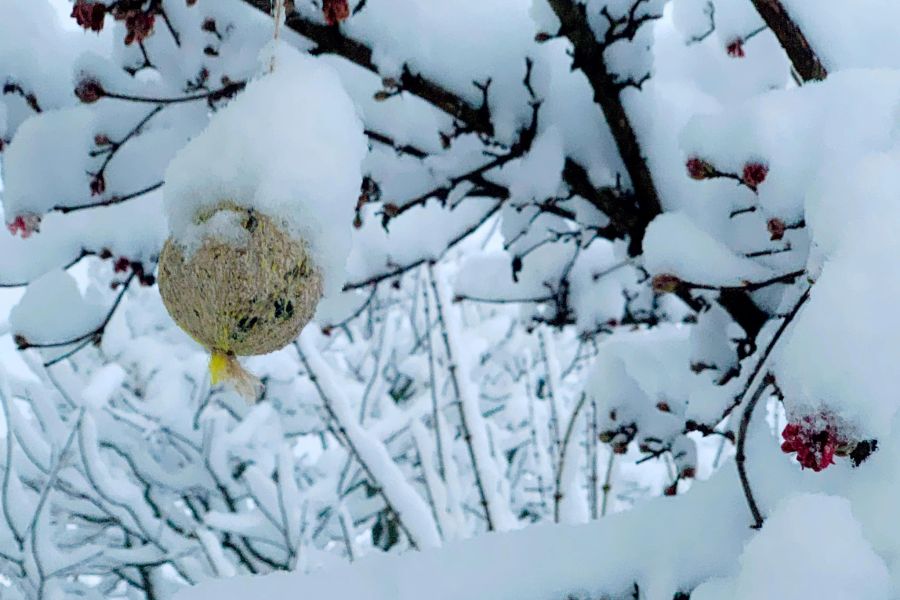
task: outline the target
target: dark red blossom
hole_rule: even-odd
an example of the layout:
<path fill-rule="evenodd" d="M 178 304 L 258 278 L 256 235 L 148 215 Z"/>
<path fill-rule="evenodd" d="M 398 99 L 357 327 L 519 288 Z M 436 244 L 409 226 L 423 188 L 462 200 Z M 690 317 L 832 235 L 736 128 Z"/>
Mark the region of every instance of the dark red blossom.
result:
<path fill-rule="evenodd" d="M 690 157 L 686 163 L 686 168 L 689 175 L 692 179 L 698 180 L 702 180 L 710 178 L 715 174 L 715 170 L 711 164 L 700 158 L 696 157 Z"/>
<path fill-rule="evenodd" d="M 741 179 L 743 183 L 753 190 L 756 190 L 760 184 L 764 182 L 768 173 L 768 167 L 766 164 L 758 162 L 749 162 L 744 165 Z"/>
<path fill-rule="evenodd" d="M 139 43 L 151 35 L 153 32 L 155 21 L 155 14 L 151 12 L 135 11 L 131 11 L 125 18 L 125 24 L 127 33 L 124 41 L 126 45 L 130 45 L 135 42 Z"/>
<path fill-rule="evenodd" d="M 90 185 L 91 195 L 94 196 L 102 195 L 106 190 L 106 185 L 105 178 L 103 173 L 97 173 L 92 179 Z"/>
<path fill-rule="evenodd" d="M 828 419 L 814 419 L 810 417 L 805 417 L 798 423 L 788 423 L 782 432 L 783 442 L 781 446 L 782 451 L 786 453 L 796 453 L 798 461 L 803 468 L 810 468 L 817 473 L 834 463 L 834 457 L 839 448 L 846 446 L 846 441 L 841 438 L 833 421 Z"/>
<path fill-rule="evenodd" d="M 106 95 L 106 92 L 102 85 L 95 79 L 91 77 L 86 77 L 79 82 L 74 91 L 76 97 L 82 102 L 86 104 L 90 104 L 95 102 Z"/>
<path fill-rule="evenodd" d="M 87 30 L 98 32 L 102 30 L 107 9 L 106 5 L 101 2 L 91 2 L 83 0 L 78 0 L 74 6 L 71 15 L 76 21 L 78 25 Z"/>
<path fill-rule="evenodd" d="M 743 46 L 743 40 L 740 38 L 736 38 L 729 43 L 726 47 L 726 51 L 728 55 L 733 58 L 745 58 L 745 52 Z"/>
<path fill-rule="evenodd" d="M 349 18 L 350 14 L 349 6 L 347 0 L 323 0 L 323 15 L 327 24 L 333 26 Z"/>
<path fill-rule="evenodd" d="M 131 266 L 131 261 L 126 257 L 119 257 L 114 264 L 114 271 L 117 273 L 123 273 L 128 271 Z"/>

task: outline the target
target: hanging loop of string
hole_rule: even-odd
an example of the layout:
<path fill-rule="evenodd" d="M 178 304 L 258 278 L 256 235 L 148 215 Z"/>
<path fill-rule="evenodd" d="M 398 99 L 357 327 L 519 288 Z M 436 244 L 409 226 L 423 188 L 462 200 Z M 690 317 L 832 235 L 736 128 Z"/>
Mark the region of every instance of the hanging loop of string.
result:
<path fill-rule="evenodd" d="M 284 19 L 284 14 L 285 0 L 274 0 L 274 7 L 273 12 L 274 24 L 273 39 L 277 42 L 280 37 L 282 19 Z M 275 56 L 277 49 L 273 53 L 269 68 L 269 73 L 274 72 L 276 65 L 276 58 Z"/>

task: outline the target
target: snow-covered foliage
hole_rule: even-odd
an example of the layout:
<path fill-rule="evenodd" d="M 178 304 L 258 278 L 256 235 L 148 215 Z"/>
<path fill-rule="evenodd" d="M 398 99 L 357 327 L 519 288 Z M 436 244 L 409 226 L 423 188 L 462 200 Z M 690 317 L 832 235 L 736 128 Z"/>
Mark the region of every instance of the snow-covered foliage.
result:
<path fill-rule="evenodd" d="M 899 294 L 900 80 L 895 25 L 900 9 L 890 0 L 397 0 L 287 0 L 277 44 L 268 0 L 0 0 L 0 154 L 3 218 L 11 235 L 0 236 L 0 284 L 4 289 L 0 391 L 4 427 L 0 448 L 0 598 L 319 598 L 653 599 L 897 598 L 900 594 L 900 532 L 891 517 L 900 500 Z M 155 269 L 164 239 L 197 237 L 195 212 L 232 194 L 275 218 L 308 244 L 329 288 L 312 324 L 286 349 L 247 361 L 266 388 L 253 406 L 208 380 L 205 351 L 172 323 L 156 292 Z"/>

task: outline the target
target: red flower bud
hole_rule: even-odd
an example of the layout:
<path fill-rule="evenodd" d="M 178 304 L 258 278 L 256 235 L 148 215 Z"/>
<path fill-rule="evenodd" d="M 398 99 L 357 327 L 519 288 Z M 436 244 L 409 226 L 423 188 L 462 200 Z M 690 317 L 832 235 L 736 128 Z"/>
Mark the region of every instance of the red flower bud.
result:
<path fill-rule="evenodd" d="M 106 184 L 104 175 L 101 173 L 97 173 L 93 178 L 90 184 L 91 195 L 94 196 L 102 195 L 106 189 Z"/>
<path fill-rule="evenodd" d="M 82 28 L 98 32 L 102 30 L 107 9 L 106 5 L 101 2 L 91 2 L 84 0 L 78 0 L 74 6 L 71 15 Z"/>
<path fill-rule="evenodd" d="M 81 80 L 75 89 L 74 93 L 79 100 L 87 105 L 95 102 L 106 95 L 106 92 L 102 85 L 94 78 L 88 77 Z"/>
<path fill-rule="evenodd" d="M 122 273 L 127 272 L 131 264 L 131 263 L 127 257 L 121 257 L 116 260 L 114 267 L 114 271 L 117 273 Z"/>
<path fill-rule="evenodd" d="M 741 58 L 745 57 L 745 52 L 743 48 L 743 40 L 740 38 L 736 38 L 729 43 L 726 47 L 726 51 L 728 55 L 733 58 Z"/>
<path fill-rule="evenodd" d="M 323 0 L 323 15 L 327 24 L 333 26 L 349 18 L 350 14 L 349 6 L 347 0 Z"/>
<path fill-rule="evenodd" d="M 124 41 L 126 45 L 130 45 L 135 42 L 139 43 L 151 35 L 152 35 L 155 22 L 155 14 L 151 12 L 130 11 L 125 18 L 125 24 L 127 33 Z"/>
<path fill-rule="evenodd" d="M 775 218 L 770 218 L 767 223 L 767 229 L 770 234 L 770 239 L 773 241 L 777 241 L 783 239 L 786 229 L 786 224 L 781 219 Z"/>
<path fill-rule="evenodd" d="M 686 167 L 689 175 L 692 179 L 700 180 L 708 179 L 714 175 L 715 171 L 711 164 L 700 158 L 696 157 L 690 157 L 686 163 Z"/>
<path fill-rule="evenodd" d="M 742 182 L 750 188 L 755 191 L 759 185 L 765 181 L 768 173 L 768 166 L 762 163 L 756 162 L 750 162 L 745 164 L 742 175 Z"/>

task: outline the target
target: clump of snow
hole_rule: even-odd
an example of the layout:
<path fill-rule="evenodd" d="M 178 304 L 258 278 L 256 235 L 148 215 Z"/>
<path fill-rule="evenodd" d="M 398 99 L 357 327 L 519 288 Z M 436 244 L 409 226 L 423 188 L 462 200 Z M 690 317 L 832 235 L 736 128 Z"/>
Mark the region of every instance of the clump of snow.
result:
<path fill-rule="evenodd" d="M 900 401 L 894 391 L 900 382 L 896 367 L 900 354 L 893 340 L 900 339 L 900 321 L 893 307 L 900 290 L 900 273 L 895 258 L 900 250 L 894 226 L 900 216 L 896 200 L 900 154 L 894 150 L 890 152 L 871 152 L 843 165 L 825 164 L 807 198 L 808 218 L 813 244 L 810 269 L 818 276 L 808 305 L 801 311 L 785 342 L 778 364 L 778 375 L 785 393 L 785 407 L 795 414 L 813 415 L 817 412 L 835 412 L 865 439 L 887 435 L 891 423 L 900 408 Z"/>
<path fill-rule="evenodd" d="M 5 217 L 8 222 L 23 214 L 43 214 L 58 204 L 62 204 L 75 193 L 79 199 L 86 195 L 72 190 L 89 190 L 90 177 L 86 172 L 86 162 L 92 148 L 95 116 L 88 107 L 75 107 L 41 113 L 25 121 L 19 128 L 3 159 L 3 177 L 5 188 L 3 199 Z"/>
<path fill-rule="evenodd" d="M 242 224 L 244 215 L 239 212 L 228 210 L 222 210 L 214 213 L 211 217 L 191 228 L 191 236 L 183 241 L 187 256 L 193 254 L 200 246 L 204 239 L 214 239 L 222 241 L 236 248 L 246 247 L 250 239 L 250 234 Z"/>
<path fill-rule="evenodd" d="M 554 127 L 542 133 L 536 138 L 530 151 L 522 160 L 508 166 L 498 179 L 508 180 L 510 196 L 517 201 L 543 200 L 544 198 L 556 196 L 561 183 L 561 175 L 564 165 L 563 145 L 559 130 Z"/>
<path fill-rule="evenodd" d="M 225 202 L 253 208 L 282 223 L 290 234 L 308 243 L 313 259 L 322 271 L 327 295 L 338 291 L 345 278 L 344 266 L 350 247 L 350 229 L 361 183 L 360 164 L 368 149 L 355 108 L 332 68 L 281 43 L 266 48 L 259 57 L 265 69 L 274 55 L 277 69 L 252 81 L 236 99 L 215 115 L 206 129 L 175 155 L 166 173 L 165 204 L 172 237 L 189 245 L 199 232 L 195 224 L 196 214 Z"/>
<path fill-rule="evenodd" d="M 121 365 L 114 363 L 110 363 L 97 370 L 91 377 L 88 384 L 82 391 L 81 396 L 85 404 L 96 408 L 100 408 L 106 404 L 109 400 L 119 389 L 125 380 L 127 374 Z"/>
<path fill-rule="evenodd" d="M 890 577 L 886 566 L 864 537 L 861 526 L 852 513 L 850 502 L 843 498 L 819 494 L 805 494 L 790 497 L 782 501 L 767 520 L 761 532 L 748 543 L 740 559 L 740 573 L 732 580 L 715 580 L 698 588 L 691 596 L 692 600 L 716 600 L 727 597 L 736 600 L 793 600 L 797 598 L 814 598 L 824 600 L 842 600 L 853 598 L 872 600 L 886 600 L 892 597 Z"/>
<path fill-rule="evenodd" d="M 660 214 L 648 227 L 644 240 L 644 265 L 651 274 L 670 274 L 693 283 L 713 285 L 740 285 L 744 281 L 762 280 L 772 276 L 772 271 L 749 259 L 737 255 L 722 242 L 700 228 L 685 214 L 678 212 Z"/>
<path fill-rule="evenodd" d="M 20 301 L 10 312 L 10 325 L 13 332 L 24 337 L 31 343 L 55 343 L 80 335 L 98 326 L 104 317 L 104 308 L 88 301 L 82 296 L 74 278 L 63 270 L 52 270 L 30 284 Z M 58 310 L 63 305 L 66 310 Z"/>
<path fill-rule="evenodd" d="M 810 84 L 798 89 L 772 91 L 716 114 L 695 117 L 683 132 L 680 142 L 685 156 L 710 160 L 719 171 L 740 175 L 748 163 L 759 162 L 768 166 L 768 172 L 764 182 L 758 186 L 757 202 L 767 214 L 780 216 L 785 222 L 794 222 L 803 217 L 803 202 L 809 186 L 819 177 L 823 163 L 849 174 L 845 165 L 862 149 L 870 150 L 890 147 L 895 130 L 896 98 L 900 92 L 900 77 L 895 70 L 850 70 L 833 74 L 824 82 Z"/>
<path fill-rule="evenodd" d="M 253 597 L 290 600 L 300 597 L 381 600 L 457 600 L 461 598 L 500 600 L 543 600 L 558 598 L 630 597 L 635 580 L 640 580 L 642 597 L 667 600 L 697 581 L 701 581 L 735 561 L 742 543 L 751 532 L 742 518 L 735 518 L 734 505 L 742 501 L 736 476 L 730 472 L 698 487 L 692 498 L 654 499 L 636 511 L 618 514 L 582 526 L 538 525 L 513 532 L 495 533 L 404 556 L 371 555 L 351 565 L 343 564 L 319 573 L 275 573 L 262 577 L 239 577 L 228 580 L 212 580 L 176 594 L 176 600 L 235 600 Z M 659 544 L 659 531 L 666 531 L 669 543 Z M 696 544 L 698 531 L 704 531 L 705 544 Z"/>
<path fill-rule="evenodd" d="M 782 0 L 785 8 L 799 27 L 826 68 L 831 72 L 841 69 L 868 67 L 900 68 L 900 39 L 896 34 L 894 27 L 900 17 L 900 6 L 892 0 L 857 0 L 852 4 L 839 0 L 818 0 L 813 3 L 802 0 Z M 853 27 L 839 26 L 848 22 L 852 18 Z"/>

